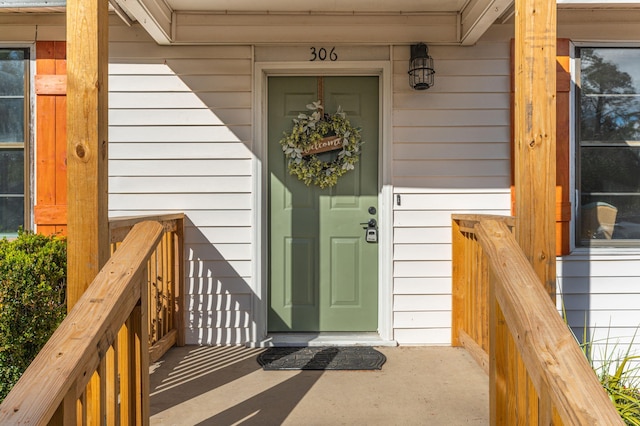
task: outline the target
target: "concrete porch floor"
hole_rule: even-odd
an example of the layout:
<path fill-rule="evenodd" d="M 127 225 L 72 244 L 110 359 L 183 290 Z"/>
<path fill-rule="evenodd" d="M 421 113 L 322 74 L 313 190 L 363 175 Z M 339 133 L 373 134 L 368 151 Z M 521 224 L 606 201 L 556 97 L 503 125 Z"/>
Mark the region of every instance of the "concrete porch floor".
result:
<path fill-rule="evenodd" d="M 489 425 L 488 378 L 464 349 L 445 347 L 382 347 L 376 348 L 388 358 L 381 371 L 263 371 L 255 359 L 262 348 L 188 346 L 180 348 L 173 348 L 160 360 L 151 366 L 151 425 L 428 425 Z"/>

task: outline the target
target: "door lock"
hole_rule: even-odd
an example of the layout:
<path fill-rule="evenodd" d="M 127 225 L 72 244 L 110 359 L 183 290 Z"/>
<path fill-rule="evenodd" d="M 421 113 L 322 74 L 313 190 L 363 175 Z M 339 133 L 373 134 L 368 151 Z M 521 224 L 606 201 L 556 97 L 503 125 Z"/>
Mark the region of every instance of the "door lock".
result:
<path fill-rule="evenodd" d="M 378 239 L 377 221 L 373 217 L 367 222 L 361 223 L 361 225 L 367 225 L 362 228 L 365 229 L 365 240 L 369 243 L 377 243 Z"/>

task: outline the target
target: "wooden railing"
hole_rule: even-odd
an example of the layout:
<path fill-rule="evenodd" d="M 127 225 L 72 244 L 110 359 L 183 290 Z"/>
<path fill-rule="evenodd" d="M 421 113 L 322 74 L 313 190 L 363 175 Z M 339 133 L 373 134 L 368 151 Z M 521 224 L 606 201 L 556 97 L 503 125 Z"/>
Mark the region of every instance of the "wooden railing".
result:
<path fill-rule="evenodd" d="M 171 346 L 184 344 L 182 304 L 183 260 L 183 214 L 115 219 L 110 222 L 112 257 L 91 284 L 0 406 L 0 424 L 92 424 L 143 425 L 149 423 L 149 363 L 158 358 Z"/>
<path fill-rule="evenodd" d="M 452 342 L 454 346 L 465 346 L 490 375 L 491 423 L 499 425 L 531 424 L 578 425 L 623 425 L 622 421 L 575 340 L 512 234 L 513 218 L 471 215 L 453 215 L 453 293 Z"/>
<path fill-rule="evenodd" d="M 183 213 L 155 216 L 133 217 L 110 219 L 110 237 L 112 254 L 116 251 L 123 240 L 135 224 L 145 221 L 157 221 L 163 226 L 163 235 L 158 245 L 150 257 L 147 266 L 148 277 L 147 282 L 149 306 L 148 321 L 150 352 L 150 362 L 154 362 L 158 359 L 173 345 L 184 346 L 183 290 L 182 290 L 184 261 L 183 254 L 183 235 L 184 217 Z"/>

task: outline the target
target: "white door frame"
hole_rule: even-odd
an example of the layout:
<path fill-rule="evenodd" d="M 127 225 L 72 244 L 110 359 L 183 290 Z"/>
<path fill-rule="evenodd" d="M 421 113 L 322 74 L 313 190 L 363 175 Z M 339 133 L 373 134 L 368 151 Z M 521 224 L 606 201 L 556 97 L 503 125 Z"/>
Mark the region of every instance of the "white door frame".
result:
<path fill-rule="evenodd" d="M 379 224 L 378 319 L 378 334 L 382 341 L 393 341 L 392 317 L 393 304 L 392 285 L 392 243 L 393 229 L 391 173 L 391 157 L 392 133 L 391 129 L 392 81 L 391 61 L 376 61 L 344 62 L 255 62 L 254 74 L 253 106 L 254 114 L 253 138 L 254 166 L 254 229 L 254 264 L 252 290 L 251 346 L 258 344 L 267 337 L 268 289 L 268 260 L 266 247 L 268 242 L 268 220 L 267 195 L 268 191 L 267 142 L 267 77 L 272 76 L 329 75 L 350 76 L 378 76 L 380 84 L 379 96 L 380 100 L 379 195 Z"/>

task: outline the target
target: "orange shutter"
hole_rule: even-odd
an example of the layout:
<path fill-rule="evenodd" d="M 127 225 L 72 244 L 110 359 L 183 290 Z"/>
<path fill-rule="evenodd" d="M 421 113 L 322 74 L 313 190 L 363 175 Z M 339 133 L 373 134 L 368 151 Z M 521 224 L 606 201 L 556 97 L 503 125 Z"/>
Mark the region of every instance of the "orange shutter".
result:
<path fill-rule="evenodd" d="M 66 169 L 66 43 L 62 41 L 42 41 L 36 43 L 36 69 L 35 82 L 37 126 L 36 130 L 35 169 L 36 178 L 35 199 L 35 223 L 37 232 L 44 234 L 59 233 L 66 234 L 67 198 Z"/>
<path fill-rule="evenodd" d="M 556 256 L 570 254 L 570 223 L 572 210 L 570 200 L 570 158 L 569 154 L 570 150 L 569 130 L 570 122 L 570 84 L 571 80 L 569 64 L 570 60 L 569 53 L 570 39 L 557 39 L 557 48 L 556 91 L 556 115 L 557 119 L 556 130 Z M 514 101 L 514 44 L 512 40 L 511 49 L 511 176 L 512 212 L 515 216 L 514 157 L 513 145 L 514 141 L 514 121 L 513 117 Z"/>

